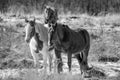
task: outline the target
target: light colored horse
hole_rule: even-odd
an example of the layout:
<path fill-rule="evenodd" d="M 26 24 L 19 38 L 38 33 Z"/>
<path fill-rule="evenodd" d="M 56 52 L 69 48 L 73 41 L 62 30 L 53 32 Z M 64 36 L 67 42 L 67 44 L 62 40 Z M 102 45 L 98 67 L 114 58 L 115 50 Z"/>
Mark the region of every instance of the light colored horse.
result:
<path fill-rule="evenodd" d="M 45 28 L 43 24 L 37 23 L 36 24 L 35 19 L 33 20 L 29 20 L 25 19 L 26 24 L 27 23 L 25 27 L 25 34 L 26 32 L 25 37 L 25 41 L 29 44 L 30 50 L 34 60 L 34 66 L 37 67 L 39 62 L 37 61 L 39 61 L 38 58 L 38 53 L 42 53 L 43 57 L 44 68 L 46 69 L 47 67 L 47 62 L 49 59 L 49 68 L 50 72 L 52 68 L 51 69 L 52 63 L 52 55 L 50 51 L 48 51 L 48 46 L 49 48 L 48 43 L 48 29 L 46 27 Z"/>

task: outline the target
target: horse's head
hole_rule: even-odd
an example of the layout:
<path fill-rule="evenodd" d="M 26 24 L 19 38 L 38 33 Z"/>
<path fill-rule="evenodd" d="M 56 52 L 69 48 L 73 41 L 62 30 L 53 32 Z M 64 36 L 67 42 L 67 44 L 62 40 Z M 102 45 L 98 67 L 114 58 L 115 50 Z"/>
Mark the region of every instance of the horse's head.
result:
<path fill-rule="evenodd" d="M 44 12 L 44 14 L 45 24 L 54 23 L 52 24 L 56 23 L 56 22 L 58 19 L 57 9 L 54 8 L 49 6 L 46 6 Z"/>
<path fill-rule="evenodd" d="M 27 23 L 25 27 L 25 41 L 28 43 L 34 35 L 35 33 L 35 19 L 33 20 L 29 20 L 25 19 L 26 24 Z"/>
<path fill-rule="evenodd" d="M 45 24 L 48 24 L 49 33 L 48 34 L 49 39 L 48 42 L 49 46 L 51 43 L 52 35 L 55 30 L 56 25 L 58 18 L 57 11 L 58 10 L 54 8 L 49 6 L 46 6 L 45 9 L 44 14 Z"/>

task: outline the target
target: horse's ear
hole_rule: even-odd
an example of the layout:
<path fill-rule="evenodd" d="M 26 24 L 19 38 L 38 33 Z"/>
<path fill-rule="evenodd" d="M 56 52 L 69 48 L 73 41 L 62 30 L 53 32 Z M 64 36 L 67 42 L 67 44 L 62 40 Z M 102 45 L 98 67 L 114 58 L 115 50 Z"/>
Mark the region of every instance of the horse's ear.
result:
<path fill-rule="evenodd" d="M 44 10 L 48 8 L 48 5 L 44 5 L 43 8 Z"/>
<path fill-rule="evenodd" d="M 46 9 L 47 5 L 44 5 L 43 8 Z"/>
<path fill-rule="evenodd" d="M 28 23 L 29 21 L 29 20 L 25 18 L 25 22 Z"/>

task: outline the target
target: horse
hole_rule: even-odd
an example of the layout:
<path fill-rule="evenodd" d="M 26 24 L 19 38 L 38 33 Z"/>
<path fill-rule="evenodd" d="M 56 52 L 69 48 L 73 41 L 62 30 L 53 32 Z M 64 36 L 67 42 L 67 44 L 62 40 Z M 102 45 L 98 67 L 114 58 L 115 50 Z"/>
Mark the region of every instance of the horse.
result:
<path fill-rule="evenodd" d="M 44 15 L 45 21 L 45 25 L 48 21 L 49 22 L 53 24 L 58 20 L 58 16 L 57 9 L 53 7 L 49 6 L 45 6 Z"/>
<path fill-rule="evenodd" d="M 52 55 L 50 51 L 48 51 L 48 46 L 49 48 L 48 43 L 48 29 L 46 27 L 45 28 L 43 24 L 37 23 L 36 24 L 35 19 L 33 20 L 29 20 L 25 19 L 26 24 L 25 29 L 25 40 L 29 45 L 32 56 L 34 60 L 34 65 L 35 67 L 38 66 L 38 53 L 41 53 L 43 56 L 43 63 L 45 70 L 47 67 L 47 60 L 49 60 L 49 69 L 51 72 L 52 66 L 51 68 L 52 62 Z"/>
<path fill-rule="evenodd" d="M 47 16 L 45 17 L 45 21 L 49 26 L 48 25 L 49 31 L 48 35 L 49 37 L 49 42 L 48 40 L 50 47 L 51 45 L 51 49 L 49 50 L 55 49 L 55 54 L 58 61 L 57 61 L 59 65 L 58 64 L 58 69 L 57 67 L 59 74 L 62 70 L 62 63 L 63 65 L 61 55 L 62 52 L 67 54 L 68 60 L 67 65 L 68 63 L 69 71 L 70 73 L 71 69 L 71 61 L 72 55 L 74 55 L 78 61 L 78 62 L 80 66 L 81 74 L 84 74 L 82 73 L 86 74 L 88 70 L 92 69 L 88 66 L 88 60 L 87 60 L 90 47 L 90 37 L 88 31 L 84 29 L 80 28 L 79 28 L 75 30 L 70 29 L 68 26 L 69 25 L 60 24 L 62 23 L 57 23 L 57 21 L 54 22 L 54 25 L 52 21 L 54 21 L 52 17 L 46 17 L 52 15 L 49 13 L 50 9 L 51 8 L 47 9 L 48 13 L 46 13 Z M 89 77 L 89 75 L 84 75 L 84 77 Z M 55 17 L 54 15 L 53 17 Z"/>

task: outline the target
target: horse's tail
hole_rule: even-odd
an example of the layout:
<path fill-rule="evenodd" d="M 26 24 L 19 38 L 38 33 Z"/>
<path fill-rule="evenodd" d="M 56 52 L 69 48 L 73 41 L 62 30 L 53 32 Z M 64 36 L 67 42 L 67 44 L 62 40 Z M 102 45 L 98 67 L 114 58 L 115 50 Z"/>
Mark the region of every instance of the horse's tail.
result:
<path fill-rule="evenodd" d="M 91 66 L 91 69 L 88 65 L 88 63 L 87 59 L 90 47 L 90 37 L 88 31 L 84 29 L 83 28 L 80 32 L 84 39 L 85 43 L 84 53 L 81 54 L 84 55 L 82 60 L 86 63 L 86 70 L 91 70 L 92 68 Z"/>
<path fill-rule="evenodd" d="M 88 31 L 84 29 L 83 28 L 80 32 L 80 35 L 81 33 L 85 41 L 86 45 L 86 49 L 89 49 L 90 45 L 90 37 Z"/>

